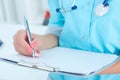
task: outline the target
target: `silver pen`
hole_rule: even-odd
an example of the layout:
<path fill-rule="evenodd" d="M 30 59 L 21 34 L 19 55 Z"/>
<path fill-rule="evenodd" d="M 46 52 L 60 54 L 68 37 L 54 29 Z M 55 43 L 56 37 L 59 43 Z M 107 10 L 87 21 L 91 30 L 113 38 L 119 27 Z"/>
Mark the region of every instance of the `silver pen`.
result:
<path fill-rule="evenodd" d="M 28 22 L 25 16 L 24 18 L 24 23 L 27 35 L 28 39 L 30 45 L 32 41 L 32 37 L 30 31 Z M 32 55 L 33 57 L 37 57 L 34 49 L 32 49 Z"/>

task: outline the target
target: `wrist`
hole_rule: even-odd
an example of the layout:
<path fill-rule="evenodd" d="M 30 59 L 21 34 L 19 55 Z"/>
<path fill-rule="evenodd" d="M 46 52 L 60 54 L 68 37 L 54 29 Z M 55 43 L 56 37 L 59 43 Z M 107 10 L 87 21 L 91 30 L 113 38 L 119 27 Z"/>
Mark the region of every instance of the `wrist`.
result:
<path fill-rule="evenodd" d="M 52 34 L 47 34 L 44 36 L 47 44 L 47 48 L 50 48 L 58 46 L 58 37 L 56 35 Z"/>

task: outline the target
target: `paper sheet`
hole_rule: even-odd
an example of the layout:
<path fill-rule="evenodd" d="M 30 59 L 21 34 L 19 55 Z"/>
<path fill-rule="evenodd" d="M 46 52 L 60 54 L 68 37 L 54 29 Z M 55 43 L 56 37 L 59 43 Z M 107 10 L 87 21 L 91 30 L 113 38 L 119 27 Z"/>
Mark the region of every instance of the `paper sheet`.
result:
<path fill-rule="evenodd" d="M 19 54 L 11 55 L 5 55 L 1 57 L 4 58 L 19 62 L 20 60 L 24 60 L 25 61 L 34 63 L 38 65 L 45 65 L 50 66 L 55 68 L 59 68 L 60 71 L 71 72 L 69 73 L 85 74 L 87 75 L 91 73 L 91 72 L 95 72 L 102 69 L 103 68 L 109 65 L 110 64 L 112 64 L 118 57 L 117 55 L 101 53 L 98 53 L 87 51 L 78 50 L 65 48 L 58 47 L 50 49 L 49 50 L 45 50 L 41 51 L 41 55 L 40 58 L 35 58 L 24 56 Z"/>

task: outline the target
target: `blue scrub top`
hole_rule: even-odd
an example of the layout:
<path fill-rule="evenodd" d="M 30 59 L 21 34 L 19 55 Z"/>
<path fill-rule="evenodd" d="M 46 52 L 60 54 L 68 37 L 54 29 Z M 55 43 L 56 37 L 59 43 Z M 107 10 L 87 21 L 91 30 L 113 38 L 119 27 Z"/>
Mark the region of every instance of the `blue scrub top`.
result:
<path fill-rule="evenodd" d="M 76 5 L 77 5 L 77 9 L 64 13 L 58 13 L 56 12 L 56 8 L 59 8 L 59 0 L 48 0 L 50 9 L 51 17 L 50 16 L 49 26 L 53 26 L 62 27 L 63 29 L 60 35 L 59 40 L 59 46 L 72 48 L 86 50 L 98 52 L 101 52 L 113 54 L 119 54 L 120 50 L 120 0 L 109 0 L 109 3 L 108 1 L 110 8 L 106 15 L 100 16 L 96 16 L 95 12 L 94 12 L 97 5 L 101 3 L 103 3 L 104 0 L 76 0 L 75 6 Z M 72 76 L 61 75 L 52 73 L 50 76 L 53 80 L 120 80 L 120 74 L 102 75 L 98 75 L 87 78 L 83 78 Z M 67 9 L 70 8 L 73 2 L 73 0 L 63 0 L 63 9 Z"/>

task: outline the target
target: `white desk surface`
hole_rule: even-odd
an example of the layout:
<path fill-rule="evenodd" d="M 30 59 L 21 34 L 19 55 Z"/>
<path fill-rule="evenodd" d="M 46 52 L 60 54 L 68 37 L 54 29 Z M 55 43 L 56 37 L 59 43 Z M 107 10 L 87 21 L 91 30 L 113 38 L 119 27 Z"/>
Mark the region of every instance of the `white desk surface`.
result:
<path fill-rule="evenodd" d="M 43 71 L 31 68 L 20 66 L 12 63 L 6 62 L 5 62 L 0 59 L 0 80 L 47 80 L 48 76 L 48 72 Z M 0 48 L 0 56 L 6 54 L 16 54 L 14 53 L 13 40 L 13 36 L 16 32 L 17 30 L 21 29 L 25 29 L 24 25 L 20 25 L 8 24 L 0 24 L 0 38 L 4 43 Z M 44 32 L 46 28 L 47 27 L 39 26 L 30 26 L 31 33 L 32 32 L 38 33 L 40 34 L 44 34 Z"/>

